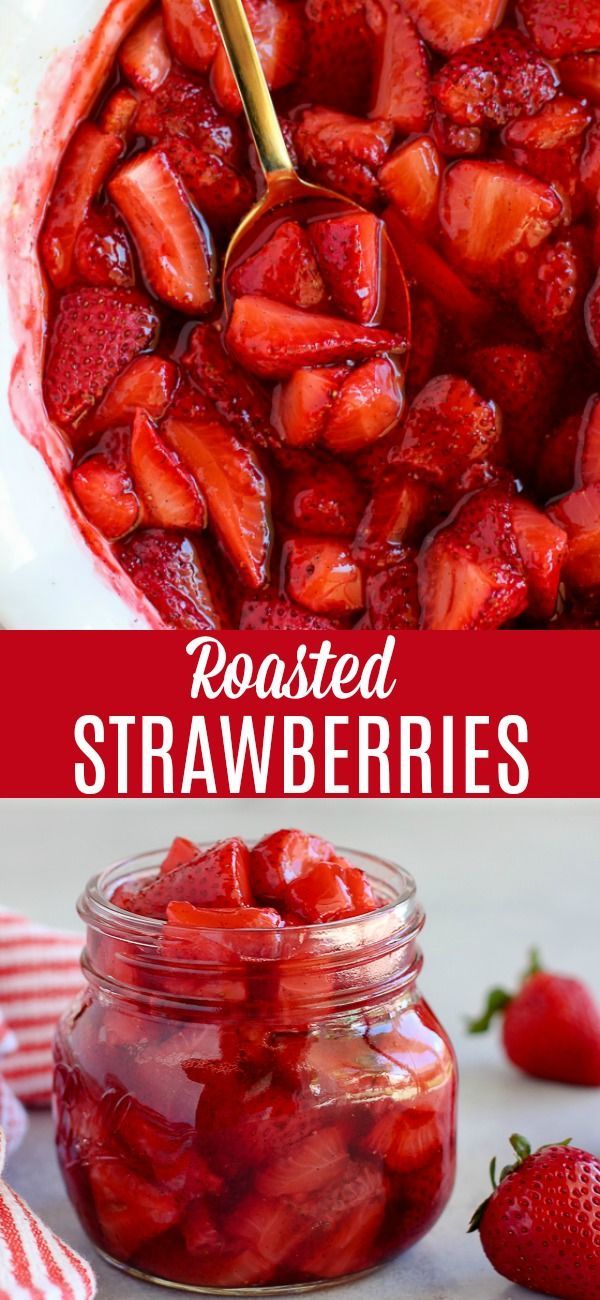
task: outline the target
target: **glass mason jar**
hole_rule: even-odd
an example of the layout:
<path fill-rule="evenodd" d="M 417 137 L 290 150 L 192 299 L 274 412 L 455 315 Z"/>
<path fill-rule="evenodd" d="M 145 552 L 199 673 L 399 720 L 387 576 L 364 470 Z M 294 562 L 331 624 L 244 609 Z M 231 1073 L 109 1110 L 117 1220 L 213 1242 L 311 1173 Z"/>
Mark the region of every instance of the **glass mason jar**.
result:
<path fill-rule="evenodd" d="M 389 862 L 341 850 L 369 875 L 386 905 L 362 918 L 279 930 L 182 930 L 123 911 L 109 901 L 116 885 L 156 872 L 165 852 L 148 854 L 113 867 L 91 881 L 78 905 L 88 933 L 82 961 L 88 987 L 61 1021 L 56 1038 L 55 1113 L 58 1154 L 68 1193 L 91 1239 L 106 1258 L 134 1275 L 199 1291 L 301 1290 L 367 1272 L 413 1244 L 430 1229 L 447 1202 L 454 1179 L 456 1062 L 449 1040 L 416 987 L 422 959 L 417 945 L 424 918 L 411 876 Z"/>

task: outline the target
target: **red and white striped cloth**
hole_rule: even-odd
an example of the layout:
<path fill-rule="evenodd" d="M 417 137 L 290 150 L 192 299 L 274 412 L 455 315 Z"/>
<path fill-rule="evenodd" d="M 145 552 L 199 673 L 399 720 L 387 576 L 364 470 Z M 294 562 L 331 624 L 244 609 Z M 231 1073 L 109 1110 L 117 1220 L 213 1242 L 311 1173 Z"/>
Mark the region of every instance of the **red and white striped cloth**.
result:
<path fill-rule="evenodd" d="M 4 1134 L 0 1129 L 0 1300 L 92 1300 L 96 1293 L 96 1281 L 91 1267 L 36 1216 L 30 1208 L 1 1178 L 7 1149 Z"/>
<path fill-rule="evenodd" d="M 79 963 L 83 938 L 71 932 L 56 931 L 35 923 L 6 909 L 0 908 L 0 1014 L 13 1035 L 13 1049 L 0 1059 L 0 1073 L 19 1099 L 27 1105 L 46 1105 L 50 1103 L 52 1084 L 52 1041 L 57 1021 L 84 983 Z"/>
<path fill-rule="evenodd" d="M 0 1129 L 4 1130 L 8 1155 L 17 1149 L 25 1133 L 27 1125 L 26 1113 L 22 1104 L 15 1095 L 13 1090 L 0 1073 Z M 9 1029 L 0 1012 L 0 1071 L 3 1057 L 14 1052 L 16 1048 L 16 1039 L 14 1033 Z"/>

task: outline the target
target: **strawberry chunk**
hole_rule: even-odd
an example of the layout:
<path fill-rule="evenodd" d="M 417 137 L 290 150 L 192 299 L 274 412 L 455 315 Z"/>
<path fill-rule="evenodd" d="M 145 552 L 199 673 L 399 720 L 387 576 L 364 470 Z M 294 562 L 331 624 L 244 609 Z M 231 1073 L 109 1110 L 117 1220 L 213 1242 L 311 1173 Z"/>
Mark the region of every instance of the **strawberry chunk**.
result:
<path fill-rule="evenodd" d="M 192 1200 L 186 1209 L 182 1227 L 186 1248 L 190 1253 L 202 1255 L 212 1252 L 220 1252 L 222 1245 L 222 1236 L 205 1198 L 199 1197 Z"/>
<path fill-rule="evenodd" d="M 469 357 L 469 371 L 472 381 L 485 397 L 497 404 L 501 411 L 503 435 L 507 443 L 515 469 L 525 476 L 530 475 L 537 461 L 541 440 L 551 419 L 556 393 L 555 369 L 544 352 L 517 344 L 505 343 L 477 349 Z"/>
<path fill-rule="evenodd" d="M 159 530 L 147 530 L 137 534 L 119 547 L 118 554 L 120 562 L 135 584 L 157 609 L 167 624 L 187 630 L 210 630 L 222 625 L 204 569 L 202 553 L 190 538 L 173 536 Z"/>
<path fill-rule="evenodd" d="M 596 357 L 600 360 L 600 270 L 595 281 L 587 296 L 585 303 L 585 319 L 588 336 Z"/>
<path fill-rule="evenodd" d="M 436 218 L 441 176 L 441 165 L 438 149 L 430 136 L 417 136 L 397 148 L 385 162 L 379 174 L 379 183 L 385 195 L 404 216 L 408 220 L 424 233 L 432 227 Z"/>
<path fill-rule="evenodd" d="M 266 837 L 253 847 L 250 857 L 250 872 L 252 891 L 257 898 L 271 901 L 282 900 L 285 896 L 287 885 L 301 875 L 309 871 L 315 864 L 336 862 L 336 853 L 332 844 L 317 836 L 310 836 L 296 830 L 280 830 Z"/>
<path fill-rule="evenodd" d="M 256 296 L 244 296 L 235 300 L 226 336 L 227 345 L 237 361 L 259 376 L 272 379 L 285 378 L 304 365 L 315 365 L 355 360 L 380 353 L 406 350 L 406 341 L 403 336 L 379 329 L 356 325 L 340 319 L 311 313 Z"/>
<path fill-rule="evenodd" d="M 146 296 L 136 291 L 113 288 L 90 287 L 67 290 L 60 299 L 57 313 L 49 332 L 44 381 L 44 395 L 50 418 L 61 424 L 76 424 L 96 403 L 111 383 L 129 364 L 138 353 L 149 350 L 156 344 L 159 327 L 159 319 L 154 307 Z"/>
<path fill-rule="evenodd" d="M 484 133 L 479 127 L 471 126 L 459 126 L 440 112 L 434 112 L 430 130 L 431 137 L 443 158 L 452 159 L 484 153 L 486 142 Z"/>
<path fill-rule="evenodd" d="M 196 848 L 194 856 L 166 871 L 162 870 L 158 876 L 138 890 L 131 909 L 138 915 L 165 918 L 169 903 L 184 902 L 198 908 L 239 908 L 252 905 L 253 900 L 249 880 L 249 855 L 245 844 L 240 839 L 231 839 L 216 844 L 204 852 Z"/>
<path fill-rule="evenodd" d="M 159 1233 L 166 1231 L 176 1223 L 180 1213 L 177 1201 L 169 1192 L 162 1191 L 135 1172 L 120 1160 L 105 1157 L 88 1163 L 88 1174 L 94 1205 L 106 1248 L 120 1259 L 128 1259 L 146 1242 Z"/>
<path fill-rule="evenodd" d="M 600 399 L 599 395 L 593 395 L 586 405 L 577 432 L 577 450 L 575 464 L 575 487 L 584 487 L 600 483 Z"/>
<path fill-rule="evenodd" d="M 554 69 L 520 33 L 504 28 L 490 34 L 483 40 L 454 55 L 435 76 L 432 87 L 434 98 L 443 113 L 460 126 L 501 127 L 521 113 L 533 114 L 555 95 L 558 84 L 558 76 Z"/>
<path fill-rule="evenodd" d="M 451 258 L 471 274 L 488 277 L 494 273 L 508 256 L 523 248 L 532 250 L 547 237 L 562 215 L 563 204 L 555 189 L 506 164 L 480 160 L 457 162 L 445 172 L 440 199 L 440 221 L 446 248 Z"/>
<path fill-rule="evenodd" d="M 160 870 L 161 874 L 165 874 L 191 861 L 197 857 L 199 852 L 198 845 L 193 842 L 182 837 L 176 837 L 173 841 L 166 857 L 161 865 Z"/>
<path fill-rule="evenodd" d="M 167 150 L 178 140 L 188 144 L 193 143 L 204 152 L 209 152 L 236 166 L 242 159 L 242 139 L 239 127 L 232 119 L 221 111 L 215 103 L 205 78 L 173 70 L 159 88 L 153 92 L 141 94 L 134 123 L 135 131 Z"/>
<path fill-rule="evenodd" d="M 256 1188 L 261 1195 L 275 1198 L 278 1202 L 282 1198 L 291 1197 L 302 1200 L 306 1196 L 319 1191 L 330 1183 L 343 1177 L 348 1161 L 347 1147 L 342 1133 L 338 1125 L 329 1125 L 309 1135 L 280 1155 L 275 1155 L 268 1165 L 256 1177 Z"/>
<path fill-rule="evenodd" d="M 418 593 L 418 578 L 417 567 L 414 555 L 407 553 L 403 557 L 393 561 L 385 568 L 368 576 L 366 586 L 366 608 L 370 626 L 375 630 L 394 630 L 418 629 L 420 612 Z"/>
<path fill-rule="evenodd" d="M 365 495 L 352 472 L 340 462 L 333 464 L 317 464 L 311 469 L 297 471 L 288 477 L 283 491 L 280 509 L 282 519 L 287 526 L 299 531 L 323 536 L 354 537 L 364 509 Z"/>
<path fill-rule="evenodd" d="M 272 1266 L 279 1266 L 296 1250 L 304 1235 L 305 1227 L 297 1209 L 285 1201 L 251 1193 L 240 1202 L 229 1216 L 226 1223 L 227 1234 L 250 1247 Z"/>
<path fill-rule="evenodd" d="M 376 358 L 351 371 L 344 381 L 327 418 L 322 438 L 331 451 L 341 454 L 351 454 L 383 437 L 395 427 L 401 419 L 404 407 L 404 389 L 403 376 L 390 358 Z"/>
<path fill-rule="evenodd" d="M 394 1106 L 379 1117 L 364 1143 L 365 1150 L 385 1161 L 387 1167 L 397 1173 L 410 1174 L 428 1164 L 443 1149 L 437 1114 L 434 1110 L 417 1108 L 400 1111 Z"/>
<path fill-rule="evenodd" d="M 210 524 L 217 532 L 220 542 L 234 564 L 245 585 L 252 587 L 261 586 L 266 577 L 270 538 L 268 486 L 254 453 L 239 442 L 224 424 L 214 420 L 181 419 L 171 416 L 163 424 L 162 433 L 167 443 L 172 446 L 192 473 L 207 503 Z"/>
<path fill-rule="evenodd" d="M 305 1255 L 303 1265 L 305 1273 L 316 1278 L 331 1278 L 367 1268 L 372 1257 L 372 1246 L 383 1219 L 386 1201 L 386 1186 L 383 1171 L 368 1161 L 348 1161 L 345 1177 L 324 1191 L 319 1198 L 308 1199 L 302 1204 L 306 1213 L 311 1213 L 316 1221 L 316 1239 Z"/>
<path fill-rule="evenodd" d="M 263 442 L 268 441 L 270 431 L 269 400 L 260 384 L 236 365 L 224 349 L 220 332 L 213 325 L 198 325 L 189 337 L 187 350 L 182 357 L 182 361 L 195 385 L 201 389 L 215 406 L 218 412 L 242 440 L 249 437 Z"/>
<path fill-rule="evenodd" d="M 163 416 L 173 396 L 177 383 L 177 368 L 173 362 L 156 355 L 140 355 L 113 382 L 94 412 L 91 421 L 95 431 L 100 431 L 131 422 L 138 408 L 142 408 L 150 418 L 157 420 Z"/>
<path fill-rule="evenodd" d="M 228 234 L 240 222 L 242 217 L 255 200 L 255 186 L 250 178 L 206 145 L 197 143 L 185 137 L 172 135 L 162 141 L 161 146 L 174 170 L 182 182 L 189 198 L 212 230 Z"/>
<path fill-rule="evenodd" d="M 207 72 L 219 48 L 219 35 L 217 26 L 208 0 L 162 0 L 162 10 L 168 41 L 176 56 L 184 66 L 200 72 Z"/>
<path fill-rule="evenodd" d="M 341 389 L 343 380 L 347 373 L 346 368 L 328 367 L 329 368 L 299 369 L 284 383 L 277 386 L 273 394 L 271 418 L 273 426 L 282 439 L 293 448 L 312 445 L 320 439 L 326 424 L 328 412 Z"/>
<path fill-rule="evenodd" d="M 537 466 L 536 483 L 540 495 L 546 500 L 568 493 L 575 482 L 577 487 L 575 467 L 579 444 L 583 413 L 579 412 L 567 417 L 547 433 L 540 446 Z"/>
<path fill-rule="evenodd" d="M 148 91 L 152 91 L 158 88 L 168 75 L 171 69 L 171 56 L 166 41 L 162 13 L 157 10 L 141 20 L 126 38 L 121 47 L 119 57 L 120 66 L 124 76 L 132 86 Z"/>
<path fill-rule="evenodd" d="M 512 523 L 528 587 L 529 609 L 532 616 L 542 619 L 550 619 L 555 612 L 562 565 L 567 549 L 567 536 L 565 531 L 523 497 L 515 499 L 512 509 Z"/>
<path fill-rule="evenodd" d="M 558 62 L 558 70 L 562 86 L 568 94 L 587 101 L 592 105 L 596 106 L 600 105 L 600 52 L 585 52 L 565 56 Z"/>
<path fill-rule="evenodd" d="M 379 9 L 364 3 L 364 0 L 309 0 L 306 6 L 306 38 L 305 71 L 299 91 L 299 102 L 317 104 L 351 114 L 366 115 L 372 96 L 372 86 L 380 37 L 381 17 Z"/>
<path fill-rule="evenodd" d="M 230 277 L 229 286 L 231 294 L 236 297 L 246 294 L 259 294 L 301 308 L 320 308 L 326 303 L 325 289 L 308 236 L 296 221 L 283 221 L 267 241 L 257 251 L 235 268 Z"/>
<path fill-rule="evenodd" d="M 372 103 L 371 116 L 391 122 L 397 131 L 408 134 L 425 129 L 431 116 L 430 80 L 427 53 L 411 19 L 397 0 L 383 0 L 382 7 L 385 17 L 379 37 L 379 48 Z"/>
<path fill-rule="evenodd" d="M 331 922 L 354 914 L 354 903 L 352 895 L 336 865 L 329 863 L 322 863 L 313 867 L 287 885 L 284 899 L 286 906 L 306 923 L 314 924 Z"/>
<path fill-rule="evenodd" d="M 338 625 L 326 617 L 310 613 L 293 604 L 283 595 L 246 599 L 240 609 L 239 630 L 265 631 L 305 631 L 312 630 L 325 631 L 333 629 Z"/>
<path fill-rule="evenodd" d="M 455 271 L 428 242 L 419 238 L 411 224 L 402 217 L 395 207 L 388 207 L 383 214 L 388 234 L 404 268 L 405 274 L 415 281 L 446 315 L 449 311 L 449 303 L 456 317 L 475 321 L 483 319 L 489 314 L 489 308 L 484 299 L 468 287 Z M 418 347 L 418 335 L 415 341 Z"/>
<path fill-rule="evenodd" d="M 579 100 L 569 98 L 565 95 L 557 94 L 538 112 L 530 116 L 525 108 L 525 115 L 510 122 L 503 134 L 503 140 L 511 146 L 542 149 L 554 149 L 579 136 L 587 129 L 591 121 L 591 114 Z"/>
<path fill-rule="evenodd" d="M 187 471 L 173 452 L 165 446 L 154 425 L 145 412 L 139 409 L 134 418 L 131 443 L 131 467 L 133 480 L 144 511 L 145 521 L 154 527 L 195 530 L 204 528 L 206 524 L 206 505 L 193 476 Z"/>
<path fill-rule="evenodd" d="M 600 484 L 592 484 L 567 495 L 550 507 L 549 512 L 550 518 L 567 534 L 568 546 L 564 569 L 564 577 L 569 586 L 582 593 L 595 592 L 600 588 Z"/>
<path fill-rule="evenodd" d="M 539 246 L 528 259 L 518 279 L 516 297 L 522 315 L 541 337 L 555 342 L 579 329 L 583 301 L 589 283 L 588 260 L 580 243 L 573 236 L 565 235 L 559 238 L 555 237 Z"/>
<path fill-rule="evenodd" d="M 311 224 L 310 232 L 321 270 L 336 307 L 349 319 L 365 324 L 377 319 L 381 304 L 382 222 L 370 213 L 351 214 L 316 221 Z"/>
<path fill-rule="evenodd" d="M 183 187 L 171 167 L 166 154 L 158 148 L 135 157 L 114 175 L 109 186 L 111 197 L 120 209 L 136 241 L 145 277 L 155 293 L 170 305 L 190 314 L 208 312 L 214 303 L 214 275 L 210 249 L 191 208 Z"/>
<path fill-rule="evenodd" d="M 369 502 L 358 528 L 352 550 L 357 561 L 371 568 L 384 567 L 394 560 L 394 555 L 403 554 L 403 544 L 413 542 L 422 531 L 429 514 L 431 501 L 431 490 L 428 485 L 408 475 L 390 477 L 388 473 L 388 478 L 376 485 L 374 494 Z"/>
<path fill-rule="evenodd" d="M 373 206 L 378 194 L 376 175 L 384 160 L 394 134 L 393 125 L 380 119 L 369 121 L 346 114 L 320 108 L 310 108 L 304 110 L 294 123 L 293 136 L 300 166 L 309 177 L 347 196 L 364 207 Z"/>
<path fill-rule="evenodd" d="M 459 0 L 405 0 L 405 9 L 417 27 L 422 37 L 438 51 L 450 55 L 486 37 L 502 18 L 505 7 L 505 0 L 477 0 L 466 5 Z"/>
<path fill-rule="evenodd" d="M 139 518 L 140 504 L 129 475 L 125 469 L 112 466 L 103 455 L 92 455 L 73 469 L 71 481 L 72 489 L 79 504 L 88 518 L 103 534 L 110 541 L 124 536 L 135 528 Z"/>
<path fill-rule="evenodd" d="M 566 0 L 565 4 L 557 8 L 553 0 L 518 0 L 517 13 L 538 49 L 549 58 L 557 58 L 582 51 L 593 50 L 600 46 L 600 14 L 595 0 Z"/>
<path fill-rule="evenodd" d="M 450 375 L 441 375 L 431 380 L 413 402 L 404 425 L 402 439 L 398 451 L 392 458 L 410 469 L 425 473 L 442 484 L 449 478 L 458 479 L 469 465 L 485 459 L 495 451 L 499 440 L 500 428 L 498 413 L 493 403 L 483 399 L 466 380 Z"/>
<path fill-rule="evenodd" d="M 358 613 L 364 606 L 364 579 L 360 568 L 353 559 L 349 549 L 336 541 L 322 541 L 318 539 L 294 538 L 284 544 L 282 564 L 286 592 L 292 600 L 314 612 L 335 615 Z"/>
<path fill-rule="evenodd" d="M 261 64 L 269 87 L 273 90 L 278 90 L 291 84 L 296 78 L 300 69 L 304 46 L 304 34 L 301 14 L 298 6 L 285 0 L 245 0 L 245 7 Z M 211 87 L 219 104 L 228 112 L 235 114 L 242 112 L 241 100 L 225 47 L 220 44 L 211 71 Z"/>
<path fill-rule="evenodd" d="M 127 288 L 133 286 L 135 278 L 131 248 L 125 229 L 109 208 L 91 212 L 80 227 L 76 238 L 74 252 L 74 268 L 78 277 L 90 284 L 101 286 L 121 286 Z"/>
<path fill-rule="evenodd" d="M 122 141 L 119 136 L 101 130 L 91 122 L 84 122 L 77 129 L 70 141 L 61 163 L 41 235 L 41 251 L 45 267 L 56 288 L 64 288 L 72 281 L 75 246 L 78 233 L 89 212 L 92 201 L 104 184 L 122 150 Z"/>
<path fill-rule="evenodd" d="M 193 930 L 222 930 L 237 929 L 270 930 L 282 928 L 282 921 L 278 912 L 273 909 L 248 906 L 230 907 L 198 907 L 185 901 L 172 901 L 167 904 L 167 919 L 170 925 Z"/>
<path fill-rule="evenodd" d="M 107 100 L 102 109 L 98 119 L 98 124 L 103 132 L 127 138 L 138 107 L 138 98 L 128 87 L 120 86 Z"/>

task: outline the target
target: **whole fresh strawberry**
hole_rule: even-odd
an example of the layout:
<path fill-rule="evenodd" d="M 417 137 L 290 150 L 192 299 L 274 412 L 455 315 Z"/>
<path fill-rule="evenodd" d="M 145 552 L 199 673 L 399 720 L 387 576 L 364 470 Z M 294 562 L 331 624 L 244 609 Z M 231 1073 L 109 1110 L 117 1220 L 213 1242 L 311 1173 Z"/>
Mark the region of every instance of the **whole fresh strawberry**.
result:
<path fill-rule="evenodd" d="M 600 1010 L 591 993 L 580 980 L 544 971 L 534 950 L 531 955 L 530 965 L 516 994 L 512 995 L 496 987 L 490 992 L 483 1016 L 468 1023 L 469 1032 L 473 1034 L 486 1032 L 496 1014 L 503 1015 L 502 1034 L 504 1046 L 509 1059 L 524 1072 L 535 1077 L 582 1086 L 600 1086 Z"/>
<path fill-rule="evenodd" d="M 600 1160 L 584 1151 L 570 1146 L 568 1142 L 543 1147 L 532 1154 L 529 1143 L 520 1135 L 513 1135 L 510 1141 L 517 1158 L 515 1163 L 503 1169 L 497 1184 L 495 1174 L 496 1160 L 492 1161 L 490 1172 L 494 1191 L 473 1216 L 468 1231 L 479 1231 L 484 1251 L 496 1271 L 511 1281 L 533 1291 L 563 1300 L 597 1300 L 600 1296 Z"/>

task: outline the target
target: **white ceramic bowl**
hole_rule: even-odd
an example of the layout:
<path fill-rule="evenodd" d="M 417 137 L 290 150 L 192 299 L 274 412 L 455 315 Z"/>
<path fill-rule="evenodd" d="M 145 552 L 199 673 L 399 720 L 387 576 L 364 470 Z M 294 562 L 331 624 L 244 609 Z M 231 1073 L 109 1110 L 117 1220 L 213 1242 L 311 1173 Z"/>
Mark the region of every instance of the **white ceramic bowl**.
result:
<path fill-rule="evenodd" d="M 44 335 L 44 288 L 36 252 L 36 240 L 58 160 L 77 121 L 89 111 L 98 84 L 104 79 L 123 34 L 149 0 L 0 0 L 0 72 L 2 273 L 0 287 L 0 623 L 9 628 L 108 628 L 123 629 L 161 627 L 161 620 L 116 563 L 104 540 L 84 519 L 66 489 L 68 457 L 59 434 L 48 421 L 41 397 L 41 369 Z"/>

